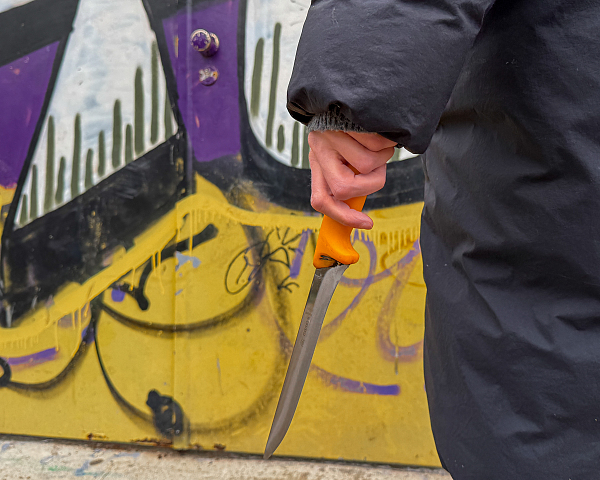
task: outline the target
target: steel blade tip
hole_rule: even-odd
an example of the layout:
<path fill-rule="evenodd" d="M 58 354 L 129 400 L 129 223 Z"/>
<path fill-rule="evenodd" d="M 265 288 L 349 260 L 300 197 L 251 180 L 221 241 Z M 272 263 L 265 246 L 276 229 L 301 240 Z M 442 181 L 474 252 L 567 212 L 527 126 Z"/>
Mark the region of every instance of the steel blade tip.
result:
<path fill-rule="evenodd" d="M 273 454 L 279 445 L 280 444 L 273 445 L 272 439 L 270 437 L 266 445 L 263 457 L 264 460 L 268 460 Z"/>
<path fill-rule="evenodd" d="M 279 425 L 274 425 L 270 434 L 268 438 L 263 457 L 265 460 L 270 458 L 279 446 L 284 438 L 288 428 L 283 428 Z"/>

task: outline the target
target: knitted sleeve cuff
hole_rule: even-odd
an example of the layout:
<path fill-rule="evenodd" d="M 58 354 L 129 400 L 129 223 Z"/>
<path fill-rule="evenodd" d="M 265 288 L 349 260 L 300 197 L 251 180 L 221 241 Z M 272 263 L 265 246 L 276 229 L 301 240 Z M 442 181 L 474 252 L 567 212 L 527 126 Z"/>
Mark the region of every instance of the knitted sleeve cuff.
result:
<path fill-rule="evenodd" d="M 330 110 L 324 113 L 316 115 L 312 118 L 308 124 L 308 131 L 323 131 L 327 130 L 361 132 L 366 132 L 363 128 L 353 123 L 339 112 L 339 108 L 331 108 Z"/>

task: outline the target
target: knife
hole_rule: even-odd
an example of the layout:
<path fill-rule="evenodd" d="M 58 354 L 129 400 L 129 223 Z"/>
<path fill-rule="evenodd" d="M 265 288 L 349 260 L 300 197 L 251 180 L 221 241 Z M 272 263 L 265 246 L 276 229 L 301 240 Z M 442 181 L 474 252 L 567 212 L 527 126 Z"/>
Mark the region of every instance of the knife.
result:
<path fill-rule="evenodd" d="M 316 269 L 296 339 L 264 453 L 264 459 L 270 458 L 285 436 L 293 418 L 305 382 L 327 309 L 337 286 L 348 266 L 357 262 L 360 256 L 351 244 L 352 227 L 345 226 L 324 215 L 319 233 L 313 263 Z M 361 212 L 367 196 L 363 196 L 344 201 L 348 207 Z M 350 167 L 357 175 L 357 171 Z"/>

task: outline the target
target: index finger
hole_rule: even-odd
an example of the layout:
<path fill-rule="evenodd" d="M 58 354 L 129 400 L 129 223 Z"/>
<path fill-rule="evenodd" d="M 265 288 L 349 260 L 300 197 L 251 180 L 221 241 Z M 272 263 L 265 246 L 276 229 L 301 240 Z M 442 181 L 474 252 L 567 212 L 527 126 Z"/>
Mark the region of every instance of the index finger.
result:
<path fill-rule="evenodd" d="M 369 150 L 376 152 L 383 150 L 388 148 L 397 146 L 397 143 L 384 137 L 381 135 L 376 133 L 358 132 L 352 132 L 350 131 L 346 133 L 363 146 Z"/>
<path fill-rule="evenodd" d="M 373 151 L 367 148 L 353 137 L 345 132 L 332 132 L 329 136 L 329 142 L 333 150 L 337 152 L 342 158 L 362 174 L 366 174 L 383 165 L 393 156 L 394 150 L 391 146 L 378 151 Z"/>

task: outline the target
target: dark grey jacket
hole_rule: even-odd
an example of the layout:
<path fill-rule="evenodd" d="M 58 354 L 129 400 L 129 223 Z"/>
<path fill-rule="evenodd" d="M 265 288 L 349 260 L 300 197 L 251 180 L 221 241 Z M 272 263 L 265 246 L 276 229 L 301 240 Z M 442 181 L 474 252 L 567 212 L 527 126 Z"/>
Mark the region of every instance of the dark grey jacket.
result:
<path fill-rule="evenodd" d="M 343 118 L 349 125 L 385 135 L 414 152 L 424 152 L 425 200 L 421 237 L 425 277 L 428 287 L 425 342 L 425 375 L 433 430 L 441 460 L 456 480 L 593 480 L 600 476 L 600 1 L 584 0 L 314 0 L 305 24 L 288 93 L 288 108 L 295 119 L 323 128 Z"/>

